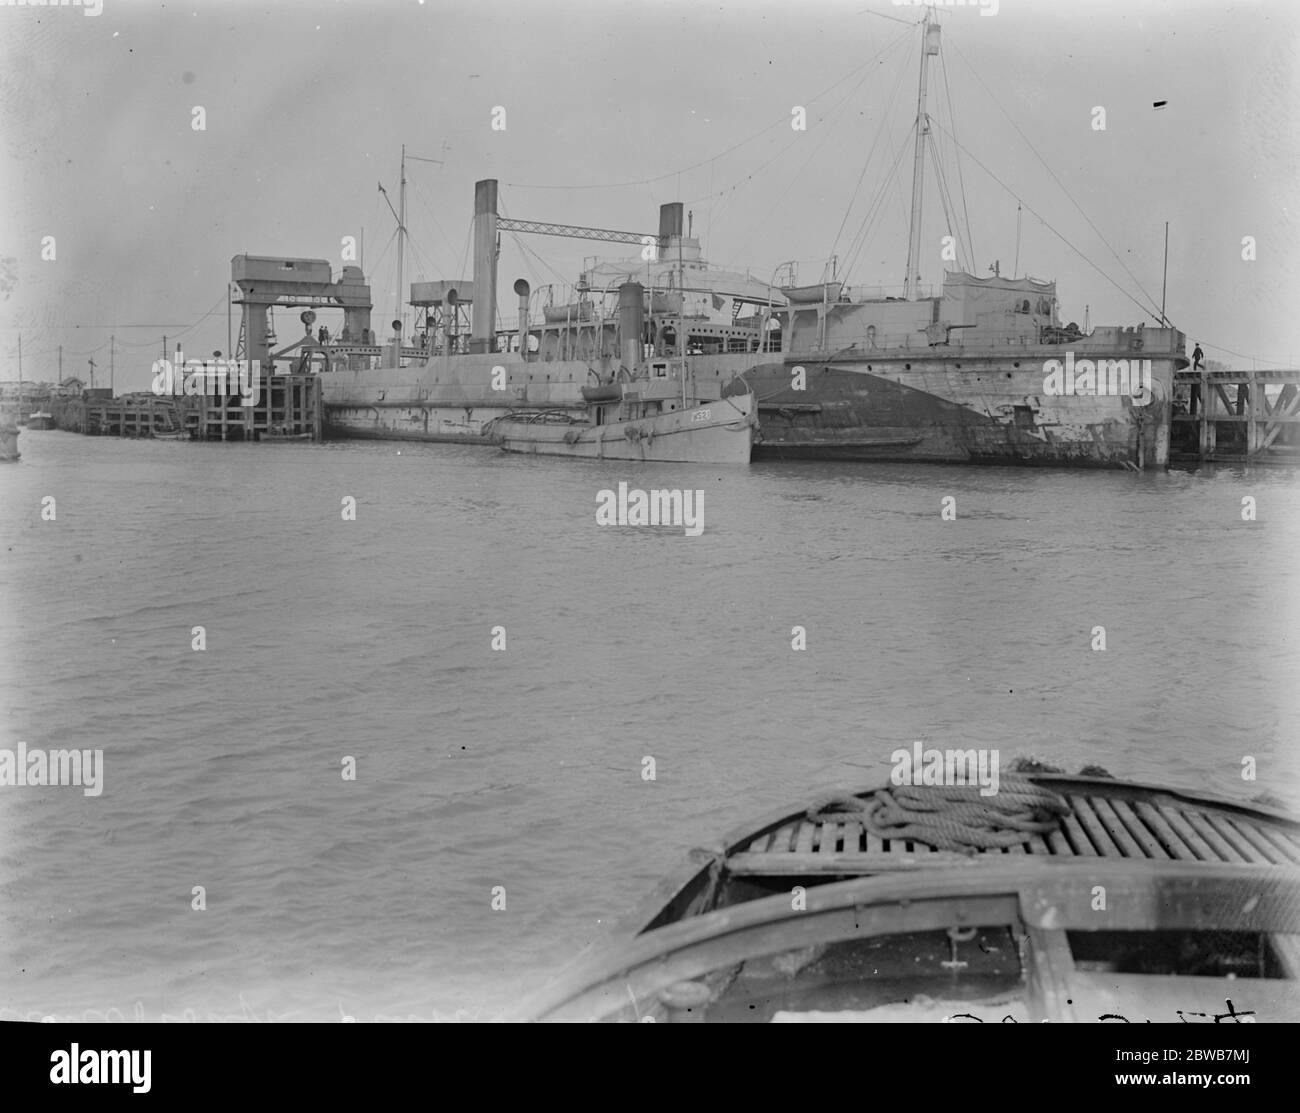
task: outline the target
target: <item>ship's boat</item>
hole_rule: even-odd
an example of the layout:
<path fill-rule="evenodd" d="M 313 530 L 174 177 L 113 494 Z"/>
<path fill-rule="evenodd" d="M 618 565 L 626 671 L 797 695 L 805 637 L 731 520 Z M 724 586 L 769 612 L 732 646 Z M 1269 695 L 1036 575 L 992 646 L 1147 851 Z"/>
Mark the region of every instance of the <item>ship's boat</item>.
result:
<path fill-rule="evenodd" d="M 1273 808 L 1196 792 L 1098 777 L 1039 773 L 1003 777 L 995 795 L 984 797 L 977 786 L 884 785 L 789 806 L 724 838 L 715 848 L 696 850 L 628 919 L 524 1005 L 520 1015 L 536 1020 L 679 1021 L 1040 1021 L 1221 1022 L 1300 1021 L 1300 819 Z"/>
<path fill-rule="evenodd" d="M 620 385 L 615 383 L 581 388 L 581 393 L 584 400 L 589 403 L 596 403 L 618 401 L 622 396 L 622 389 Z"/>
<path fill-rule="evenodd" d="M 807 286 L 800 286 L 782 287 L 781 292 L 788 302 L 802 304 L 813 303 L 834 302 L 839 298 L 844 285 L 837 281 Z"/>

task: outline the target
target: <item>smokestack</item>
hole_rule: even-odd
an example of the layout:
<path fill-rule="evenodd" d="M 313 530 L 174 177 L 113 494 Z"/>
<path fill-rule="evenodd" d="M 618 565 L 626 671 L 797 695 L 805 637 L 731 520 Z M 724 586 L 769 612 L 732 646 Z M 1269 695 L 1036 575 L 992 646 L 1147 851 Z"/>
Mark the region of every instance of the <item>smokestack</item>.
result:
<path fill-rule="evenodd" d="M 667 249 L 669 236 L 681 236 L 683 228 L 683 215 L 684 205 L 680 201 L 661 205 L 660 210 L 659 237 L 659 245 L 661 249 Z"/>
<path fill-rule="evenodd" d="M 495 327 L 496 301 L 497 186 L 497 180 L 480 180 L 475 187 L 473 278 L 474 284 L 470 349 L 472 353 L 492 352 Z"/>
<path fill-rule="evenodd" d="M 641 362 L 644 325 L 644 290 L 640 283 L 625 283 L 619 287 L 619 323 L 622 357 L 622 362 L 631 371 L 635 371 Z"/>
<path fill-rule="evenodd" d="M 457 310 L 456 309 L 459 300 L 457 290 L 453 288 L 446 291 L 445 300 L 446 309 L 444 313 L 445 336 L 444 353 L 451 354 L 454 345 Z"/>
<path fill-rule="evenodd" d="M 521 357 L 526 361 L 528 357 L 529 319 L 529 305 L 530 287 L 527 281 L 521 278 L 514 283 L 513 288 L 519 299 L 518 324 L 518 332 Z"/>

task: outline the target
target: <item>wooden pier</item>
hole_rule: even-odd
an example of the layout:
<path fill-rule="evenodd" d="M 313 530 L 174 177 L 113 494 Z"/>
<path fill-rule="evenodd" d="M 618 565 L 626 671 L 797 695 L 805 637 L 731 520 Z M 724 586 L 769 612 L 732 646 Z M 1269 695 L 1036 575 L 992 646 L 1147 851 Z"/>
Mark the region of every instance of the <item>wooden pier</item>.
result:
<path fill-rule="evenodd" d="M 1171 459 L 1243 462 L 1293 462 L 1300 459 L 1300 370 L 1186 370 L 1175 373 L 1175 396 L 1172 416 Z M 1270 401 L 1269 388 L 1277 386 Z"/>
<path fill-rule="evenodd" d="M 238 392 L 218 396 L 196 395 L 193 400 L 198 403 L 194 434 L 198 439 L 227 441 L 232 440 L 246 441 L 309 436 L 312 441 L 320 441 L 323 421 L 323 398 L 319 377 L 310 373 L 273 375 L 262 378 L 260 395 L 255 405 L 245 406 Z"/>
<path fill-rule="evenodd" d="M 272 375 L 262 379 L 256 403 L 245 407 L 242 395 L 235 389 L 228 393 L 158 396 L 147 393 L 130 394 L 115 398 L 93 397 L 71 402 L 60 411 L 62 427 L 92 435 L 149 438 L 159 436 L 173 438 L 183 434 L 197 440 L 246 441 L 294 439 L 320 441 L 323 424 L 323 397 L 317 375 L 309 373 Z"/>
<path fill-rule="evenodd" d="M 175 400 L 150 394 L 131 394 L 116 398 L 87 400 L 84 404 L 84 432 L 89 435 L 149 438 L 159 434 L 175 434 L 181 430 L 180 418 Z"/>

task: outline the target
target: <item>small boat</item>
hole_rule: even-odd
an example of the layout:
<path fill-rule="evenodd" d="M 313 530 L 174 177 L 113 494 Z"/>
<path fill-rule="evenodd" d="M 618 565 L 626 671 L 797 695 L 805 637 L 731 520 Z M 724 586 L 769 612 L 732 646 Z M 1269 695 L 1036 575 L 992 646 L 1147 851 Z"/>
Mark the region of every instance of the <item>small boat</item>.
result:
<path fill-rule="evenodd" d="M 507 415 L 492 422 L 492 433 L 504 451 L 594 459 L 725 464 L 748 464 L 757 420 L 752 394 L 729 397 L 701 405 L 682 405 L 680 385 L 669 382 L 665 391 L 646 379 L 613 386 L 610 397 L 588 398 L 588 419 L 580 421 L 567 411 L 549 410 Z"/>
<path fill-rule="evenodd" d="M 8 462 L 17 461 L 21 455 L 17 447 L 17 442 L 20 431 L 16 424 L 7 419 L 0 422 L 0 462 Z"/>
<path fill-rule="evenodd" d="M 50 430 L 55 428 L 54 418 L 52 414 L 48 412 L 38 410 L 28 415 L 26 422 L 28 430 Z"/>
<path fill-rule="evenodd" d="M 309 432 L 291 433 L 279 430 L 273 429 L 262 433 L 259 439 L 263 443 L 290 443 L 309 442 L 313 440 L 313 435 Z"/>
<path fill-rule="evenodd" d="M 681 318 L 661 331 L 661 339 L 678 353 L 672 358 L 648 341 L 655 330 L 646 326 L 647 300 L 652 324 L 654 300 L 639 283 L 626 282 L 619 285 L 618 370 L 580 390 L 586 412 L 583 417 L 562 408 L 507 413 L 485 424 L 483 432 L 508 452 L 614 460 L 724 464 L 748 464 L 758 422 L 756 398 L 752 392 L 734 392 L 728 397 L 703 401 L 678 336 L 688 337 L 688 322 Z"/>
<path fill-rule="evenodd" d="M 189 439 L 189 435 L 187 431 L 183 429 L 176 429 L 172 430 L 157 430 L 152 433 L 152 439 L 159 440 L 175 441 L 185 439 Z"/>
<path fill-rule="evenodd" d="M 1219 1022 L 1300 1021 L 1300 819 L 1270 807 L 1101 776 L 1006 774 L 993 797 L 981 797 L 977 786 L 884 785 L 786 808 L 691 856 L 612 935 L 525 1003 L 521 1016 L 534 1020 L 671 1021 L 926 1021 Z M 974 801 L 996 819 L 969 818 Z"/>
<path fill-rule="evenodd" d="M 782 287 L 781 292 L 789 303 L 805 304 L 821 302 L 828 303 L 834 303 L 839 299 L 843 288 L 843 283 L 838 281 L 832 281 L 813 285 Z"/>

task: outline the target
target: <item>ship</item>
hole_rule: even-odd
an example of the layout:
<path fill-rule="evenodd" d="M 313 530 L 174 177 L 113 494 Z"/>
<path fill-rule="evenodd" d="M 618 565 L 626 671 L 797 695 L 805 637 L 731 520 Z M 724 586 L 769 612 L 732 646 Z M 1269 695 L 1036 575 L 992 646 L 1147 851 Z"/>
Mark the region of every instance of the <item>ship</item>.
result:
<path fill-rule="evenodd" d="M 619 286 L 619 332 L 623 345 L 623 362 L 616 377 L 607 382 L 581 388 L 589 413 L 581 420 L 564 410 L 527 411 L 498 419 L 489 428 L 505 451 L 576 458 L 629 460 L 640 462 L 675 462 L 749 464 L 757 418 L 752 394 L 740 393 L 702 405 L 683 361 L 644 360 L 642 343 L 645 290 L 639 283 L 630 282 Z"/>
<path fill-rule="evenodd" d="M 345 307 L 344 333 L 331 341 L 308 337 L 296 347 L 299 368 L 318 371 L 327 436 L 499 444 L 504 420 L 530 419 L 537 428 L 589 421 L 588 403 L 582 392 L 650 368 L 671 366 L 700 404 L 749 397 L 758 408 L 753 457 L 1137 469 L 1166 466 L 1175 373 L 1188 365 L 1185 335 L 1154 310 L 1152 322 L 1080 328 L 1063 319 L 1055 281 L 946 268 L 939 289 L 921 287 L 919 263 L 925 152 L 933 139 L 926 105 L 931 60 L 940 53 L 940 27 L 931 12 L 916 25 L 922 38 L 906 280 L 901 288 L 846 284 L 829 258 L 819 282 L 799 285 L 793 265 L 778 267 L 767 277 L 719 269 L 706 261 L 679 202 L 661 205 L 657 233 L 615 230 L 506 218 L 499 213 L 497 180 L 476 182 L 473 222 L 473 276 L 411 283 L 409 305 L 416 310 L 416 334 L 408 341 L 396 319 L 391 337 L 382 340 L 369 327 L 368 291 L 356 266 L 331 287 L 328 264 L 318 259 L 286 264 L 300 276 L 308 265 L 325 271 L 319 287 L 340 292 L 322 301 L 282 301 L 279 304 L 333 304 Z M 587 266 L 570 289 L 514 282 L 519 314 L 514 321 L 499 320 L 496 282 L 501 233 L 570 237 L 633 246 L 640 250 L 628 259 L 612 259 Z M 644 287 L 637 334 L 629 335 L 618 308 L 619 287 L 635 281 Z M 248 333 L 252 358 L 271 356 L 264 342 L 265 306 Z M 405 233 L 405 148 L 399 221 L 399 289 L 405 290 L 400 248 Z"/>
<path fill-rule="evenodd" d="M 700 240 L 686 226 L 682 202 L 661 205 L 656 233 L 629 232 L 505 219 L 497 211 L 497 181 L 476 183 L 473 279 L 412 282 L 409 301 L 419 314 L 414 344 L 402 345 L 399 327 L 384 344 L 356 345 L 357 335 L 374 340 L 363 317 L 353 319 L 346 339 L 305 345 L 306 366 L 319 368 L 327 435 L 338 437 L 502 444 L 501 432 L 514 430 L 526 418 L 535 431 L 550 425 L 595 423 L 590 409 L 592 393 L 620 386 L 619 403 L 641 408 L 627 418 L 644 417 L 647 403 L 667 412 L 679 396 L 701 424 L 700 408 L 719 403 L 718 418 L 728 427 L 741 417 L 748 428 L 751 403 L 741 377 L 756 368 L 759 355 L 778 356 L 781 346 L 776 316 L 786 299 L 769 280 L 711 265 L 702 256 Z M 598 261 L 582 272 L 572 288 L 547 287 L 536 291 L 522 278 L 513 283 L 519 309 L 515 323 L 497 327 L 496 268 L 498 237 L 502 229 L 635 244 L 640 252 L 631 259 Z M 640 308 L 629 314 L 625 291 L 632 285 L 639 289 Z M 732 460 L 741 440 L 733 431 L 725 458 Z M 518 447 L 514 436 L 503 447 Z"/>

